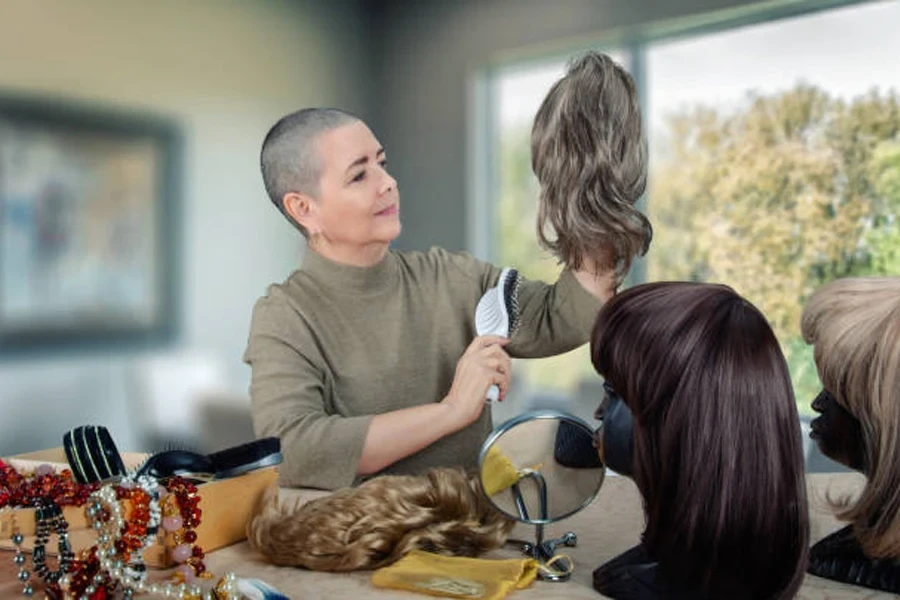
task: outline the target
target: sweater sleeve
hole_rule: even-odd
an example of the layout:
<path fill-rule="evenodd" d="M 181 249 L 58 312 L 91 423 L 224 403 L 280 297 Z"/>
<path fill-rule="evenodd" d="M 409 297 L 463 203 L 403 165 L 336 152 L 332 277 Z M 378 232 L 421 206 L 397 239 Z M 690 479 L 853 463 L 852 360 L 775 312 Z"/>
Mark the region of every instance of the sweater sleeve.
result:
<path fill-rule="evenodd" d="M 326 401 L 329 386 L 323 369 L 317 366 L 313 350 L 315 346 L 313 338 L 302 319 L 285 301 L 271 295 L 258 300 L 254 308 L 248 344 L 243 360 L 251 367 L 250 391 L 254 432 L 259 437 L 280 437 L 284 459 L 280 467 L 280 484 L 284 486 L 332 489 L 349 486 L 353 483 L 371 419 L 370 415 L 346 417 L 328 412 Z"/>
<path fill-rule="evenodd" d="M 511 356 L 517 358 L 539 358 L 557 355 L 581 346 L 588 341 L 602 302 L 583 287 L 570 270 L 565 269 L 554 284 L 548 284 L 542 281 L 530 280 L 520 276 L 520 284 L 518 297 L 519 315 L 517 326 L 506 349 Z M 478 297 L 497 283 L 501 269 L 464 253 L 448 255 L 448 260 L 471 281 L 476 281 L 480 287 Z M 471 315 L 474 322 L 474 307 Z"/>
<path fill-rule="evenodd" d="M 512 356 L 519 358 L 538 358 L 557 355 L 581 346 L 588 341 L 602 303 L 599 299 L 583 288 L 571 271 L 566 268 L 554 284 L 550 285 L 539 281 L 521 280 L 519 291 L 519 320 L 506 351 Z"/>

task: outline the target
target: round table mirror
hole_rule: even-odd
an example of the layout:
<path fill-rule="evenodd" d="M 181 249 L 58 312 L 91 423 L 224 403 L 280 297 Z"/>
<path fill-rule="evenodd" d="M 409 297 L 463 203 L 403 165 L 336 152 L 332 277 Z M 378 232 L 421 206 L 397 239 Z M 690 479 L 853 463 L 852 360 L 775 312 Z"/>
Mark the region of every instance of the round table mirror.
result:
<path fill-rule="evenodd" d="M 561 545 L 574 546 L 577 541 L 575 534 L 570 532 L 558 539 L 544 541 L 543 525 L 569 517 L 588 505 L 596 495 L 604 479 L 605 469 L 593 444 L 593 431 L 584 421 L 572 415 L 558 411 L 544 410 L 525 413 L 502 424 L 487 438 L 479 457 L 479 475 L 484 493 L 494 507 L 515 520 L 536 525 L 536 542 L 522 543 L 524 551 L 544 564 L 554 563 L 555 549 Z M 543 579 L 566 580 L 571 568 L 554 571 L 543 570 Z"/>

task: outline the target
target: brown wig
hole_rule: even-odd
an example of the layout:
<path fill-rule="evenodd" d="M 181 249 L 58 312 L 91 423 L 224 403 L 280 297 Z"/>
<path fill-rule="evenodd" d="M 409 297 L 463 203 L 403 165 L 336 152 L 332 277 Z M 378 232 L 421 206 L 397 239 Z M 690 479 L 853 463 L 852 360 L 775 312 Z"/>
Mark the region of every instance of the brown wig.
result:
<path fill-rule="evenodd" d="M 832 394 L 836 401 L 860 422 L 863 435 L 862 446 L 867 482 L 857 501 L 834 502 L 838 517 L 852 523 L 854 532 L 865 554 L 872 558 L 900 558 L 900 277 L 883 278 L 848 278 L 831 282 L 815 292 L 804 309 L 801 326 L 804 339 L 814 346 L 815 362 L 824 388 Z"/>
<path fill-rule="evenodd" d="M 643 497 L 647 525 L 642 541 L 668 584 L 718 598 L 791 598 L 801 584 L 808 553 L 809 528 L 800 425 L 787 366 L 775 335 L 761 312 L 727 286 L 684 282 L 668 282 L 636 286 L 612 298 L 601 310 L 590 341 L 593 367 L 617 392 L 633 413 L 634 479 Z"/>
<path fill-rule="evenodd" d="M 275 564 L 325 571 L 347 571 L 377 568 L 395 562 L 414 549 L 450 555 L 474 556 L 503 545 L 514 523 L 491 506 L 482 492 L 477 478 L 458 469 L 436 468 L 421 476 L 382 476 L 371 479 L 356 488 L 346 488 L 294 508 L 286 507 L 279 503 L 276 495 L 270 494 L 248 526 L 249 544 Z"/>
<path fill-rule="evenodd" d="M 620 281 L 628 271 L 633 258 L 646 253 L 652 237 L 652 228 L 649 220 L 634 207 L 645 190 L 647 178 L 647 149 L 642 127 L 640 104 L 635 85 L 630 75 L 607 55 L 590 51 L 573 62 L 564 77 L 554 84 L 537 112 L 531 138 L 532 168 L 540 184 L 541 195 L 538 213 L 538 235 L 541 244 L 570 268 L 579 269 L 585 256 L 610 263 L 599 267 L 614 267 Z"/>

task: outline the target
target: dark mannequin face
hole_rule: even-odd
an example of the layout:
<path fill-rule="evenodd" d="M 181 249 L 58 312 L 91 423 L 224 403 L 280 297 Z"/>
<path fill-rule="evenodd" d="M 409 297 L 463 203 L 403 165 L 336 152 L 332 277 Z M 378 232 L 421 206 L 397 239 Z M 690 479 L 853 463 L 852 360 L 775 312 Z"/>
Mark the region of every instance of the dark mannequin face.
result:
<path fill-rule="evenodd" d="M 811 422 L 811 428 L 810 437 L 816 441 L 822 453 L 830 458 L 855 470 L 865 472 L 865 465 L 862 440 L 863 436 L 861 424 L 855 417 L 838 403 L 830 392 L 823 390 L 813 401 L 811 405 L 814 410 L 821 415 Z"/>
<path fill-rule="evenodd" d="M 607 467 L 620 474 L 628 476 L 632 475 L 633 453 L 633 416 L 629 407 L 608 383 L 604 383 L 605 396 L 594 415 L 595 419 L 603 421 L 597 432 L 597 444 L 601 459 Z"/>

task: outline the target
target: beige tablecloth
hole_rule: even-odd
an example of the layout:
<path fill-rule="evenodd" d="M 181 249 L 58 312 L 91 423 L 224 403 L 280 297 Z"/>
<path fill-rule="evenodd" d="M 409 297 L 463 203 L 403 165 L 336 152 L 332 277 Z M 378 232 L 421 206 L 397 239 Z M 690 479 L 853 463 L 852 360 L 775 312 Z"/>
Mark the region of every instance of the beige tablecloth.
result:
<path fill-rule="evenodd" d="M 578 547 L 561 549 L 571 557 L 577 567 L 572 579 L 564 583 L 535 582 L 529 589 L 515 591 L 508 597 L 512 600 L 595 599 L 602 597 L 591 588 L 591 574 L 594 568 L 635 545 L 643 528 L 643 516 L 639 495 L 632 481 L 623 477 L 608 477 L 604 483 L 597 497 L 589 507 L 566 520 L 546 527 L 546 535 L 552 538 L 571 530 L 578 535 Z M 427 597 L 407 592 L 378 589 L 369 584 L 370 572 L 342 574 L 322 573 L 268 565 L 252 552 L 245 542 L 210 553 L 207 558 L 207 565 L 215 574 L 233 570 L 238 576 L 261 578 L 294 600 L 347 600 L 360 598 L 413 600 Z M 830 514 L 825 505 L 825 492 L 834 495 L 858 490 L 863 480 L 859 475 L 849 474 L 815 474 L 808 477 L 811 514 L 811 540 L 815 542 L 841 526 Z M 895 598 L 893 595 L 837 583 L 811 576 L 807 576 L 798 598 L 809 599 L 858 599 Z M 15 598 L 20 588 L 11 568 L 11 553 L 4 552 L 0 554 L 0 599 Z M 520 556 L 517 550 L 507 547 L 489 554 L 486 558 L 515 558 Z M 512 537 L 533 540 L 533 526 L 517 525 Z"/>

